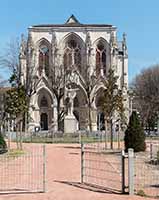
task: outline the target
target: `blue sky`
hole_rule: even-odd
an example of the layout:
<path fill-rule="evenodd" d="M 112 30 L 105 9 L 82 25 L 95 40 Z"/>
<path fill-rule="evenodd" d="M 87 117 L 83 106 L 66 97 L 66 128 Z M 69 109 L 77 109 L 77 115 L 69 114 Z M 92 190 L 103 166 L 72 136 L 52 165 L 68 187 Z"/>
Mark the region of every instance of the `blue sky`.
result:
<path fill-rule="evenodd" d="M 2 53 L 8 41 L 16 37 L 20 37 L 21 33 L 27 34 L 27 28 L 32 25 L 46 23 L 64 23 L 71 14 L 74 14 L 81 23 L 102 23 L 111 24 L 117 26 L 119 39 L 123 38 L 121 33 L 126 32 L 127 38 L 129 57 L 129 80 L 131 81 L 134 76 L 144 68 L 154 64 L 159 63 L 159 11 L 158 13 L 159 5 L 159 0 L 102 0 L 98 1 L 92 0 L 39 0 L 6 0 L 1 2 L 0 11 L 0 51 Z M 7 72 L 3 69 L 3 76 L 7 78 Z"/>

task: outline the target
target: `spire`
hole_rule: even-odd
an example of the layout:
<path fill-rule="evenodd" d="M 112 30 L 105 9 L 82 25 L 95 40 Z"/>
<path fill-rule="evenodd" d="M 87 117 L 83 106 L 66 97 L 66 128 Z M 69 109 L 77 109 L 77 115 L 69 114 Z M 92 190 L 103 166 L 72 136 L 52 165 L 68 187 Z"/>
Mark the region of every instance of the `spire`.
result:
<path fill-rule="evenodd" d="M 128 54 L 127 53 L 127 49 L 126 38 L 126 33 L 123 33 L 123 37 L 122 46 L 124 53 Z"/>
<path fill-rule="evenodd" d="M 123 43 L 126 44 L 126 33 L 124 31 L 123 36 Z"/>
<path fill-rule="evenodd" d="M 20 52 L 20 56 L 19 54 L 20 58 L 23 58 L 26 54 L 26 43 L 25 38 L 23 33 L 21 36 Z"/>
<path fill-rule="evenodd" d="M 66 24 L 81 24 L 79 22 L 73 14 L 68 18 L 68 21 L 67 19 Z"/>

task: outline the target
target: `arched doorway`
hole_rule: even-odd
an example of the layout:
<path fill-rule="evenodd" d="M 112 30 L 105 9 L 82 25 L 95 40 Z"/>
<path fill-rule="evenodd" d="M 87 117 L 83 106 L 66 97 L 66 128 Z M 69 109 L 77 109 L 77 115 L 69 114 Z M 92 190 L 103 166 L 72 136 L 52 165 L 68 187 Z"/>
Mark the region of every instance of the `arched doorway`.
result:
<path fill-rule="evenodd" d="M 52 127 L 53 115 L 53 107 L 52 109 L 53 102 L 52 98 L 49 92 L 45 89 L 41 89 L 40 91 L 39 89 L 38 95 L 39 93 L 38 97 L 39 113 L 39 120 L 41 128 L 41 130 L 46 130 L 50 129 L 51 125 Z"/>
<path fill-rule="evenodd" d="M 99 112 L 97 118 L 97 129 L 101 131 L 104 130 L 105 130 L 105 122 L 104 113 L 103 112 Z"/>
<path fill-rule="evenodd" d="M 41 130 L 48 130 L 48 117 L 47 113 L 42 113 L 41 115 L 40 122 L 41 126 Z"/>

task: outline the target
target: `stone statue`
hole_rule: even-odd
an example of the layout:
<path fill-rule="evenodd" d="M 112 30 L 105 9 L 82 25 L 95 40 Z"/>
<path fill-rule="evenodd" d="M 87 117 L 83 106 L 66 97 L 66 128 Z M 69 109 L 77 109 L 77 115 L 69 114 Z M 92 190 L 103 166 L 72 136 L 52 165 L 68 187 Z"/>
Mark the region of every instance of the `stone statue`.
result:
<path fill-rule="evenodd" d="M 68 111 L 67 115 L 71 115 L 72 117 L 73 113 L 74 103 L 74 99 L 76 95 L 76 91 L 79 89 L 71 89 L 71 86 L 69 86 L 68 89 L 66 88 L 67 97 L 69 100 L 67 105 L 68 107 Z"/>
<path fill-rule="evenodd" d="M 91 39 L 90 34 L 91 33 L 87 32 L 86 37 L 86 42 L 85 42 L 88 49 L 90 49 L 92 45 L 91 43 Z"/>

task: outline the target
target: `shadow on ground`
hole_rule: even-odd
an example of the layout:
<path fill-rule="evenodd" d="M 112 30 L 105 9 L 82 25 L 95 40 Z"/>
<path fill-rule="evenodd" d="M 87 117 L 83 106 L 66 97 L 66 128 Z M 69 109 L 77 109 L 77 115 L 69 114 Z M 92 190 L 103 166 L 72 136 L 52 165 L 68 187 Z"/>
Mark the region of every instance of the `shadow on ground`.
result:
<path fill-rule="evenodd" d="M 54 180 L 54 182 L 65 184 L 75 187 L 82 189 L 87 190 L 94 192 L 104 193 L 115 194 L 122 194 L 120 190 L 118 190 L 110 188 L 101 187 L 96 185 L 88 184 L 84 183 L 76 182 L 62 181 Z"/>

